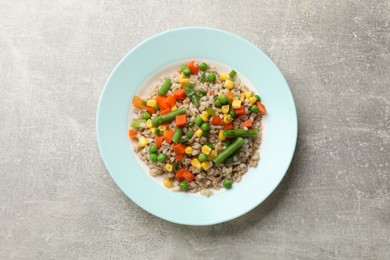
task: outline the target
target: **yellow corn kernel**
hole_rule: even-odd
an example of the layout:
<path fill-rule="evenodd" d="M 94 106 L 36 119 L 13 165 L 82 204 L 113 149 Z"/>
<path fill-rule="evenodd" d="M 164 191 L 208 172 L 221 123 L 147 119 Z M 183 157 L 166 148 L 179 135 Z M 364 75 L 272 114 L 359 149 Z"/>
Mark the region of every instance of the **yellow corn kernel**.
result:
<path fill-rule="evenodd" d="M 233 121 L 233 117 L 232 119 L 231 115 L 226 115 L 223 120 L 225 124 L 228 124 L 232 122 Z"/>
<path fill-rule="evenodd" d="M 189 146 L 187 148 L 186 146 L 185 153 L 189 155 L 192 154 L 193 150 L 193 148 Z"/>
<path fill-rule="evenodd" d="M 171 164 L 166 164 L 165 167 L 166 170 L 170 172 L 172 171 L 173 167 Z"/>
<path fill-rule="evenodd" d="M 220 130 L 219 133 L 218 138 L 222 141 L 226 140 L 226 138 L 223 133 L 223 130 Z"/>
<path fill-rule="evenodd" d="M 146 122 L 146 124 L 147 128 L 151 128 L 149 129 L 153 128 L 153 127 L 151 119 L 148 119 Z"/>
<path fill-rule="evenodd" d="M 201 119 L 205 122 L 207 122 L 209 118 L 209 116 L 208 112 L 204 111 L 203 111 L 200 116 Z"/>
<path fill-rule="evenodd" d="M 235 86 L 234 85 L 233 81 L 232 81 L 228 79 L 228 80 L 225 81 L 224 87 L 230 89 L 231 89 Z"/>
<path fill-rule="evenodd" d="M 212 162 L 206 161 L 207 162 L 203 162 L 201 165 L 201 167 L 204 168 L 202 169 L 206 171 L 212 167 Z"/>
<path fill-rule="evenodd" d="M 244 94 L 246 98 L 250 98 L 252 95 L 252 93 L 248 91 L 244 92 Z"/>
<path fill-rule="evenodd" d="M 203 132 L 201 129 L 198 129 L 195 133 L 196 136 L 200 138 L 202 136 Z"/>
<path fill-rule="evenodd" d="M 233 98 L 233 100 L 239 100 L 239 97 L 236 95 L 234 95 Z"/>
<path fill-rule="evenodd" d="M 257 100 L 255 97 L 249 97 L 248 99 L 250 103 L 255 104 Z"/>
<path fill-rule="evenodd" d="M 171 107 L 171 111 L 174 111 L 178 109 L 176 105 L 175 105 Z"/>
<path fill-rule="evenodd" d="M 167 125 L 161 125 L 158 127 L 160 131 L 164 131 L 167 130 Z"/>
<path fill-rule="evenodd" d="M 156 129 L 157 128 L 154 127 L 150 128 L 151 133 L 154 135 L 155 135 L 156 131 Z"/>
<path fill-rule="evenodd" d="M 200 161 L 196 158 L 195 158 L 191 161 L 191 165 L 198 169 L 201 169 L 201 165 Z"/>
<path fill-rule="evenodd" d="M 239 100 L 233 100 L 232 105 L 233 108 L 237 109 L 241 107 L 241 101 Z"/>
<path fill-rule="evenodd" d="M 207 145 L 204 145 L 201 150 L 203 151 L 201 152 L 207 155 L 209 155 L 212 149 Z"/>
<path fill-rule="evenodd" d="M 217 151 L 216 150 L 212 150 L 208 156 L 208 160 L 212 160 L 216 158 L 217 156 Z"/>
<path fill-rule="evenodd" d="M 220 80 L 226 80 L 230 78 L 228 74 L 222 73 L 220 75 Z"/>
<path fill-rule="evenodd" d="M 164 182 L 164 186 L 168 188 L 170 188 L 172 183 L 171 182 L 169 179 L 165 179 Z"/>
<path fill-rule="evenodd" d="M 228 105 L 224 105 L 221 107 L 221 111 L 225 114 L 229 113 L 229 110 L 230 106 Z"/>
<path fill-rule="evenodd" d="M 179 77 L 179 80 L 186 78 L 186 77 L 182 72 Z"/>
<path fill-rule="evenodd" d="M 242 103 L 245 99 L 245 97 L 244 93 L 241 93 L 240 97 L 240 101 L 242 101 Z"/>
<path fill-rule="evenodd" d="M 182 86 L 185 86 L 189 84 L 189 79 L 187 78 L 182 78 L 184 79 L 180 79 L 179 81 Z"/>
<path fill-rule="evenodd" d="M 153 107 L 157 105 L 157 104 L 156 100 L 152 99 L 151 100 L 147 100 L 147 106 Z"/>
<path fill-rule="evenodd" d="M 146 138 L 142 136 L 139 138 L 139 145 L 142 147 L 144 147 L 148 145 L 148 142 Z"/>

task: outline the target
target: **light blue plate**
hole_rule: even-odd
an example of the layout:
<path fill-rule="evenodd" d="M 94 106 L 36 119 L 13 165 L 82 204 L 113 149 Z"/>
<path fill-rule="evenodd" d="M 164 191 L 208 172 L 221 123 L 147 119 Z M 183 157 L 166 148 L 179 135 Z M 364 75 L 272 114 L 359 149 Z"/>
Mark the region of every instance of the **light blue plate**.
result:
<path fill-rule="evenodd" d="M 282 74 L 270 59 L 253 44 L 233 34 L 216 29 L 204 28 L 181 28 L 161 33 L 141 43 L 123 58 L 113 71 L 107 81 L 101 96 L 97 112 L 97 137 L 100 150 L 105 165 L 115 182 L 130 199 L 148 212 L 171 222 L 192 225 L 210 225 L 230 220 L 245 214 L 266 199 L 282 180 L 293 157 L 297 138 L 297 118 L 295 104 L 289 88 Z M 128 113 L 132 99 L 138 87 L 152 74 L 166 65 L 178 60 L 204 58 L 227 64 L 243 74 L 255 87 L 260 94 L 267 109 L 267 133 L 263 140 L 264 144 L 259 165 L 248 173 L 239 184 L 235 184 L 231 190 L 218 193 L 208 198 L 191 194 L 173 192 L 154 181 L 142 170 L 128 141 Z"/>

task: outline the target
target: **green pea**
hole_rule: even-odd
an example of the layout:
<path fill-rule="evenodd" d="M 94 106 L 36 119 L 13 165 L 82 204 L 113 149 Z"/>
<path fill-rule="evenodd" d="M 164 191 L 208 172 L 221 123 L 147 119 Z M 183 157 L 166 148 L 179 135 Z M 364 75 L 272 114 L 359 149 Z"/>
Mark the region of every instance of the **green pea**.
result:
<path fill-rule="evenodd" d="M 143 114 L 142 112 L 142 118 L 147 120 L 148 119 L 152 118 L 151 117 L 151 116 L 148 112 L 144 112 Z"/>
<path fill-rule="evenodd" d="M 229 189 L 233 188 L 232 187 L 232 183 L 233 184 L 231 180 L 229 179 L 224 179 L 223 184 L 224 188 Z"/>
<path fill-rule="evenodd" d="M 207 70 L 208 69 L 208 65 L 204 62 L 203 61 L 200 65 L 200 69 L 203 71 Z"/>
<path fill-rule="evenodd" d="M 186 181 L 182 181 L 179 185 L 181 190 L 185 191 L 186 190 L 188 189 L 188 183 Z"/>
<path fill-rule="evenodd" d="M 149 152 L 152 153 L 157 153 L 158 149 L 156 145 L 152 144 L 149 146 Z"/>
<path fill-rule="evenodd" d="M 258 95 L 254 95 L 254 96 L 257 100 L 258 101 L 262 102 L 261 101 L 261 97 Z"/>
<path fill-rule="evenodd" d="M 200 153 L 200 156 L 199 154 L 198 158 L 200 162 L 205 162 L 207 159 L 207 155 L 202 153 Z"/>
<path fill-rule="evenodd" d="M 220 104 L 224 104 L 228 103 L 229 100 L 226 94 L 221 94 L 218 98 L 218 100 L 222 103 Z"/>
<path fill-rule="evenodd" d="M 221 101 L 219 99 L 215 101 L 214 106 L 217 107 L 221 107 L 222 105 Z"/>
<path fill-rule="evenodd" d="M 184 69 L 188 67 L 186 66 L 188 65 L 185 64 L 181 65 L 181 71 L 183 72 Z"/>
<path fill-rule="evenodd" d="M 207 77 L 207 81 L 212 82 L 214 82 L 216 80 L 216 76 L 215 73 L 212 72 L 208 74 Z"/>
<path fill-rule="evenodd" d="M 187 67 L 182 70 L 182 71 L 185 76 L 190 76 L 191 74 L 191 70 Z"/>
<path fill-rule="evenodd" d="M 208 123 L 204 122 L 203 124 L 202 122 L 201 129 L 204 131 L 208 131 L 210 128 Z"/>
<path fill-rule="evenodd" d="M 157 154 L 155 153 L 151 153 L 149 156 L 149 160 L 152 162 L 157 162 L 158 158 Z"/>
<path fill-rule="evenodd" d="M 250 107 L 250 111 L 253 113 L 257 113 L 259 111 L 259 107 L 258 109 L 257 105 L 253 105 Z"/>
<path fill-rule="evenodd" d="M 233 118 L 237 117 L 236 116 L 236 113 L 233 109 L 229 111 L 230 116 Z"/>
<path fill-rule="evenodd" d="M 160 153 L 159 155 L 158 153 L 157 159 L 159 162 L 164 163 L 166 160 L 166 155 L 162 153 Z"/>
<path fill-rule="evenodd" d="M 190 130 L 187 131 L 186 134 L 187 137 L 190 138 L 194 135 L 194 131 L 190 129 Z"/>
<path fill-rule="evenodd" d="M 195 119 L 195 123 L 197 126 L 201 126 L 203 122 L 202 118 L 199 116 L 198 115 Z"/>

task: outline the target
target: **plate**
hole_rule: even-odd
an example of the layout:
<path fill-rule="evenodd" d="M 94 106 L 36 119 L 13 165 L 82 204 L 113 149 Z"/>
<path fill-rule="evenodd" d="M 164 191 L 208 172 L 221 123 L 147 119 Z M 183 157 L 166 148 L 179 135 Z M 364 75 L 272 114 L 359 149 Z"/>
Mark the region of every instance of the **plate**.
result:
<path fill-rule="evenodd" d="M 258 48 L 246 40 L 228 32 L 210 28 L 191 27 L 176 29 L 164 32 L 147 39 L 132 50 L 122 59 L 109 76 L 99 101 L 96 122 L 99 149 L 106 168 L 119 188 L 136 204 L 153 215 L 175 223 L 191 225 L 209 225 L 224 222 L 241 216 L 254 208 L 267 198 L 282 180 L 291 162 L 296 144 L 298 127 L 296 109 L 291 92 L 282 74 L 273 62 Z M 217 193 L 209 198 L 192 194 L 173 192 L 152 179 L 143 169 L 128 140 L 128 117 L 132 98 L 146 80 L 157 71 L 177 61 L 190 59 L 200 60 L 205 59 L 225 64 L 237 70 L 255 87 L 267 109 L 267 133 L 263 138 L 259 165 L 255 168 L 251 168 L 240 183 L 234 185 L 232 189 Z"/>

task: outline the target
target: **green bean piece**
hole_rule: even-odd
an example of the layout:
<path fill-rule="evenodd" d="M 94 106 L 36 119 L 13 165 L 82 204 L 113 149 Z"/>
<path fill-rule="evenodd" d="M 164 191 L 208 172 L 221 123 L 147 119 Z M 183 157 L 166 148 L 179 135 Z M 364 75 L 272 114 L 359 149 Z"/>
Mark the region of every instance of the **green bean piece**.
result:
<path fill-rule="evenodd" d="M 163 115 L 158 116 L 152 119 L 152 125 L 155 127 L 161 124 L 173 121 L 177 115 L 185 114 L 186 112 L 186 108 L 184 107 L 182 107 L 176 110 Z"/>
<path fill-rule="evenodd" d="M 229 74 L 229 76 L 233 79 L 236 75 L 237 74 L 235 70 L 232 70 Z"/>
<path fill-rule="evenodd" d="M 199 77 L 200 82 L 204 83 L 202 82 L 206 82 L 206 76 L 204 72 L 200 77 L 200 79 Z"/>
<path fill-rule="evenodd" d="M 258 100 L 256 101 L 260 101 L 261 103 L 261 97 L 258 95 L 253 96 Z"/>
<path fill-rule="evenodd" d="M 228 138 L 245 137 L 255 137 L 258 135 L 258 131 L 254 129 L 250 129 L 246 130 L 242 128 L 238 128 L 240 129 L 228 130 L 223 130 L 223 132 L 224 136 Z"/>
<path fill-rule="evenodd" d="M 239 137 L 238 137 L 235 141 L 224 150 L 218 154 L 218 156 L 212 161 L 216 164 L 222 163 L 226 158 L 232 154 L 242 146 L 245 142 L 243 138 Z"/>
<path fill-rule="evenodd" d="M 174 143 L 178 143 L 180 142 L 183 131 L 181 127 L 177 127 L 175 130 L 173 135 L 172 138 L 171 138 Z"/>
<path fill-rule="evenodd" d="M 144 119 L 136 119 L 138 120 L 134 120 L 131 124 L 130 126 L 134 128 L 137 128 L 146 127 L 146 120 Z"/>
<path fill-rule="evenodd" d="M 158 94 L 163 96 L 166 95 L 166 94 L 170 88 L 172 84 L 171 79 L 169 79 L 169 78 L 165 80 L 158 92 Z"/>

